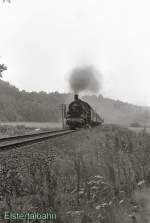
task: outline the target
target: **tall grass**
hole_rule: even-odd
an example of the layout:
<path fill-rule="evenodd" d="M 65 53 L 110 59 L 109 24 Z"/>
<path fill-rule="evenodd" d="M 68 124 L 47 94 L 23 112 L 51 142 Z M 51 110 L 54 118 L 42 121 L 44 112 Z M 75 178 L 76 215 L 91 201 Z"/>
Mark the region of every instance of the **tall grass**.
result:
<path fill-rule="evenodd" d="M 150 142 L 149 135 L 145 134 L 141 134 L 137 135 L 129 130 L 115 126 L 104 127 L 78 132 L 71 136 L 67 136 L 53 140 L 48 143 L 42 143 L 36 146 L 21 150 L 16 150 L 1 155 L 0 178 L 0 212 L 9 211 L 21 211 L 53 212 L 57 214 L 57 223 L 129 223 L 136 222 L 138 218 L 134 207 L 140 206 L 134 192 L 140 191 L 144 187 L 148 187 L 150 182 L 150 154 L 149 150 Z"/>

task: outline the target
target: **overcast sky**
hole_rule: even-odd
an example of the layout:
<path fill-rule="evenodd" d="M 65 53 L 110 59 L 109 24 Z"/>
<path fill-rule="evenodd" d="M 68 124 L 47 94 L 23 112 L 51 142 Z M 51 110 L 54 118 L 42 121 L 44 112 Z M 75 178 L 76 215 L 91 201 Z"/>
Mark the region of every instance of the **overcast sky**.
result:
<path fill-rule="evenodd" d="M 72 68 L 85 64 L 93 64 L 102 73 L 103 81 L 101 92 L 105 96 L 141 105 L 150 105 L 150 15 L 149 11 L 150 7 L 150 2 L 146 0 L 52 0 L 12 0 L 11 4 L 7 3 L 3 4 L 0 0 L 0 25 L 1 29 L 0 36 L 0 62 L 5 63 L 8 67 L 8 71 L 4 72 L 4 80 L 7 80 L 19 88 L 31 91 L 45 91 L 49 92 L 53 91 L 68 92 L 69 90 L 67 78 Z"/>

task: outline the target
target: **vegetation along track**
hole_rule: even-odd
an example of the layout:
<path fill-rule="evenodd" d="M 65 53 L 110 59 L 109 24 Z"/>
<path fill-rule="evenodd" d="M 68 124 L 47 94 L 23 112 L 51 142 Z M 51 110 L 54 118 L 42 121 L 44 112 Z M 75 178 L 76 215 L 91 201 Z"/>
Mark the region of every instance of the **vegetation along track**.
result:
<path fill-rule="evenodd" d="M 30 145 L 36 143 L 47 140 L 51 138 L 59 137 L 65 135 L 69 134 L 73 132 L 75 132 L 75 130 L 62 129 L 62 130 L 49 131 L 37 133 L 22 135 L 8 137 L 2 138 L 0 138 L 0 152 L 19 147 L 24 146 Z"/>

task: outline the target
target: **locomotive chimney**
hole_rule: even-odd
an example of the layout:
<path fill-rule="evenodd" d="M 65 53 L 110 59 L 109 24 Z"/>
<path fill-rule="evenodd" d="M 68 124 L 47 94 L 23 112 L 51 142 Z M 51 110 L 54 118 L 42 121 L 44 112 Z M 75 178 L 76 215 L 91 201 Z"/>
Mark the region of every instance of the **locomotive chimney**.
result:
<path fill-rule="evenodd" d="M 74 96 L 74 100 L 78 100 L 78 94 L 75 94 Z"/>

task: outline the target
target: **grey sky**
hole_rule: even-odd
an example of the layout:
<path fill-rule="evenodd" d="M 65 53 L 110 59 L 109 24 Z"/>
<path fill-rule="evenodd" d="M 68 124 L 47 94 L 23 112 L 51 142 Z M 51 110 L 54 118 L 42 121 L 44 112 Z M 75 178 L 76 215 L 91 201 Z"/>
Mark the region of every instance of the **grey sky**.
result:
<path fill-rule="evenodd" d="M 130 102 L 135 104 L 150 105 L 150 14 L 149 12 L 150 4 L 148 0 L 88 0 L 12 0 L 12 4 L 4 4 L 0 1 L 0 25 L 1 29 L 0 42 L 0 62 L 5 63 L 8 67 L 8 71 L 4 73 L 5 79 L 9 81 L 21 89 L 25 89 L 31 91 L 39 91 L 43 90 L 49 92 L 57 90 L 61 92 L 65 92 L 69 91 L 67 79 L 70 70 L 76 66 L 87 64 L 94 64 L 103 76 L 103 86 L 101 93 L 105 96 Z"/>

